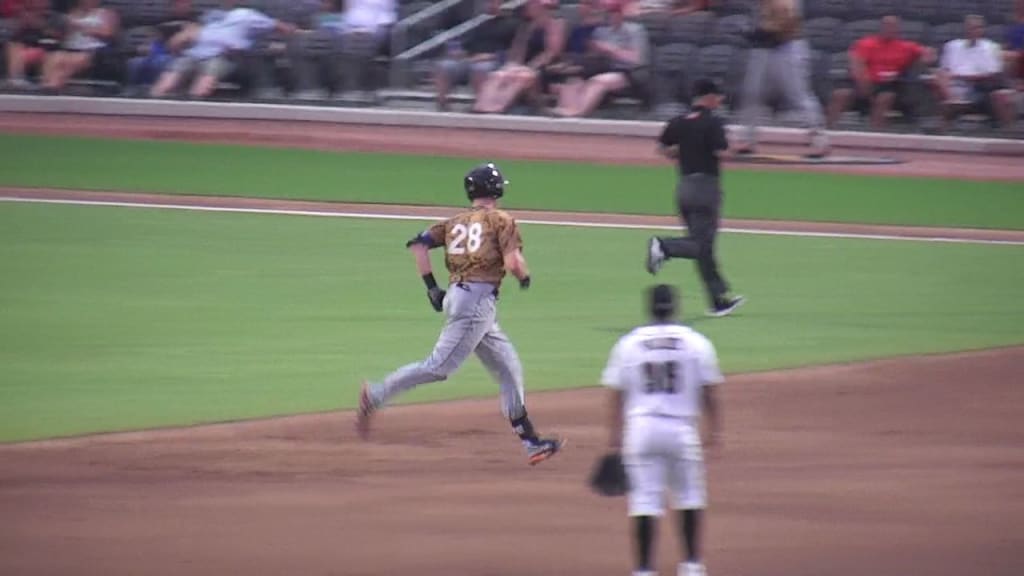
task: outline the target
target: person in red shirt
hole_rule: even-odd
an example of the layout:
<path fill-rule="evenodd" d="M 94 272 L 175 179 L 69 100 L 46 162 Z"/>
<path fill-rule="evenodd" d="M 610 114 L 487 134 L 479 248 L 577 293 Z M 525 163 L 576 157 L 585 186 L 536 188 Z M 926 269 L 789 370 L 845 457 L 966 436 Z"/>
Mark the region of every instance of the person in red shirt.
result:
<path fill-rule="evenodd" d="M 873 128 L 883 128 L 889 111 L 895 108 L 899 109 L 910 118 L 914 111 L 907 96 L 908 73 L 917 62 L 929 63 L 935 62 L 935 53 L 932 49 L 899 37 L 901 20 L 896 16 L 887 16 L 882 19 L 880 33 L 865 37 L 855 43 L 849 50 L 850 72 L 854 88 L 841 88 L 833 92 L 828 113 L 828 124 L 831 129 L 840 115 L 852 106 L 862 113 L 870 112 L 870 123 Z"/>

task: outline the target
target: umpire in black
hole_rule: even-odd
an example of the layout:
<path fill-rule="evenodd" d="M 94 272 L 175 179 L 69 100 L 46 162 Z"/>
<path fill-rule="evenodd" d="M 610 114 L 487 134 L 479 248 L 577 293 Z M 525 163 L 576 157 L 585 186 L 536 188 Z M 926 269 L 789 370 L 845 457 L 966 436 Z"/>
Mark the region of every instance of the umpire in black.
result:
<path fill-rule="evenodd" d="M 680 176 L 677 192 L 678 210 L 689 234 L 685 237 L 656 237 L 649 240 L 646 268 L 652 274 L 656 274 L 666 260 L 673 258 L 694 259 L 709 298 L 708 315 L 719 317 L 730 314 L 744 302 L 743 297 L 730 295 L 728 284 L 719 271 L 715 256 L 715 242 L 719 226 L 722 200 L 719 154 L 729 148 L 723 123 L 713 112 L 721 105 L 723 98 L 722 92 L 712 79 L 700 79 L 694 86 L 695 99 L 690 111 L 669 121 L 661 133 L 659 140 L 661 153 L 678 160 Z"/>

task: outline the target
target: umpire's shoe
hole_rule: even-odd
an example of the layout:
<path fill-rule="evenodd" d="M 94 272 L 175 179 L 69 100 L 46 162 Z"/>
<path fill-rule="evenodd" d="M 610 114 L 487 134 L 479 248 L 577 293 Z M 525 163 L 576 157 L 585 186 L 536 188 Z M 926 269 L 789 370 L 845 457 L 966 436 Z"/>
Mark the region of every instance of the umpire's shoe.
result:
<path fill-rule="evenodd" d="M 732 297 L 728 297 L 718 300 L 713 307 L 707 311 L 707 315 L 713 317 L 721 317 L 728 316 L 745 303 L 745 298 L 742 296 L 736 296 Z"/>
<path fill-rule="evenodd" d="M 649 273 L 653 275 L 657 274 L 666 259 L 660 238 L 653 237 L 649 240 L 646 258 L 646 268 Z"/>

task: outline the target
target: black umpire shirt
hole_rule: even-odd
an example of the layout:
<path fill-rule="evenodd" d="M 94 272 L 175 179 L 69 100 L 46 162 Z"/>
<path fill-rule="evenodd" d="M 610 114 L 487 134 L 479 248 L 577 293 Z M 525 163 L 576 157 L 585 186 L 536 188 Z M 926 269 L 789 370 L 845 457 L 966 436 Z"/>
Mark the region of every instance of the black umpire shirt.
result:
<path fill-rule="evenodd" d="M 682 176 L 699 173 L 718 177 L 720 172 L 718 152 L 728 149 L 728 143 L 723 122 L 708 109 L 700 106 L 694 106 L 690 112 L 672 119 L 665 127 L 659 139 L 660 144 L 666 147 L 678 146 L 679 154 L 678 159 L 680 172 Z"/>

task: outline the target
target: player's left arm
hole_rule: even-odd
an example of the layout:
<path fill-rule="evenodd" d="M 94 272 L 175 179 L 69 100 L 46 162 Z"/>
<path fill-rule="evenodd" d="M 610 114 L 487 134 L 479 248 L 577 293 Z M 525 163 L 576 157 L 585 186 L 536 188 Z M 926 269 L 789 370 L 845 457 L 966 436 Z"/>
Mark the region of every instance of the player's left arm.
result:
<path fill-rule="evenodd" d="M 660 154 L 670 159 L 675 159 L 679 157 L 678 125 L 679 121 L 678 118 L 669 121 L 663 129 L 658 139 L 658 150 Z"/>
<path fill-rule="evenodd" d="M 703 410 L 707 425 L 707 432 L 704 442 L 709 448 L 717 445 L 722 431 L 722 419 L 720 403 L 718 399 L 717 388 L 724 380 L 719 364 L 715 349 L 709 340 L 705 340 L 699 361 L 699 375 L 701 382 L 701 391 Z"/>
<path fill-rule="evenodd" d="M 443 303 L 446 292 L 438 286 L 432 271 L 432 265 L 429 254 L 429 250 L 443 246 L 447 228 L 445 222 L 440 222 L 408 241 L 405 246 L 413 253 L 417 269 L 427 289 L 428 298 L 433 308 L 439 312 L 443 309 Z"/>

